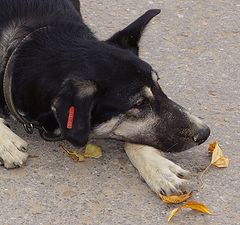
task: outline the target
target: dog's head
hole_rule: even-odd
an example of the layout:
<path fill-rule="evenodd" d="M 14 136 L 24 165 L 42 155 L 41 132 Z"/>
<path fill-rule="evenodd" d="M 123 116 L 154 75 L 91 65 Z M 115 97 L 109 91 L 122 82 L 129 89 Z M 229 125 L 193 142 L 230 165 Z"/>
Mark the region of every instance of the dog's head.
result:
<path fill-rule="evenodd" d="M 158 76 L 151 66 L 138 57 L 139 49 L 138 45 L 143 31 L 150 20 L 155 16 L 160 13 L 160 10 L 150 10 L 123 30 L 117 33 L 105 42 L 91 42 L 92 50 L 91 54 L 86 56 L 88 62 L 85 71 L 88 75 L 80 77 L 74 75 L 66 80 L 60 93 L 53 103 L 53 109 L 58 122 L 65 138 L 74 144 L 81 146 L 86 144 L 91 130 L 98 136 L 105 138 L 112 138 L 124 141 L 153 146 L 163 151 L 181 151 L 203 143 L 208 137 L 210 133 L 210 129 L 198 118 L 189 114 L 185 109 L 168 98 L 163 92 L 159 84 Z M 75 106 L 75 115 L 73 119 L 73 125 L 70 129 L 66 126 L 69 115 L 68 113 L 71 106 Z"/>

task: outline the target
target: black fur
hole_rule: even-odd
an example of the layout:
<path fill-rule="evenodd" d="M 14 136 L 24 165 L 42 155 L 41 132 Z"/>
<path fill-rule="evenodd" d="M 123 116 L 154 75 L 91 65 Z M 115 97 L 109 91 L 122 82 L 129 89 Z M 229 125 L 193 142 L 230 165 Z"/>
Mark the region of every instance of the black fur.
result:
<path fill-rule="evenodd" d="M 171 150 L 175 149 L 182 150 L 194 145 L 192 137 L 198 131 L 197 127 L 181 114 L 176 104 L 170 101 L 152 79 L 153 70 L 150 65 L 138 58 L 139 50 L 138 44 L 144 29 L 151 19 L 158 14 L 161 10 L 151 10 L 123 30 L 114 35 L 108 41 L 99 41 L 93 34 L 83 21 L 80 12 L 80 3 L 76 0 L 1 0 L 0 17 L 0 64 L 2 68 L 0 78 L 2 82 L 6 57 L 22 40 L 28 34 L 39 28 L 45 27 L 40 31 L 33 33 L 30 39 L 21 44 L 17 52 L 13 67 L 13 93 L 15 105 L 18 110 L 25 113 L 26 118 L 40 122 L 50 134 L 59 127 L 65 138 L 75 145 L 82 146 L 86 144 L 90 133 L 95 127 L 108 121 L 112 118 L 123 114 L 127 116 L 132 108 L 138 108 L 138 114 L 130 114 L 129 120 L 144 119 L 153 109 L 161 119 L 156 122 L 156 126 L 152 128 L 155 138 L 151 139 L 150 134 L 137 134 L 122 139 L 128 141 L 151 145 L 167 150 L 172 145 L 171 141 L 178 138 L 178 143 Z M 142 96 L 142 90 L 144 86 L 149 86 L 157 97 L 154 102 L 146 101 L 139 106 L 137 102 Z M 70 105 L 75 105 L 76 113 L 72 129 L 67 129 L 66 124 Z M 168 113 L 177 111 L 178 117 L 173 122 L 168 120 Z M 179 139 L 178 131 L 192 128 L 193 134 L 181 134 Z M 2 88 L 0 92 L 1 109 L 5 106 Z M 206 139 L 210 132 L 206 128 L 202 139 Z M 173 133 L 165 134 L 166 129 Z M 159 104 L 165 107 L 159 108 Z"/>

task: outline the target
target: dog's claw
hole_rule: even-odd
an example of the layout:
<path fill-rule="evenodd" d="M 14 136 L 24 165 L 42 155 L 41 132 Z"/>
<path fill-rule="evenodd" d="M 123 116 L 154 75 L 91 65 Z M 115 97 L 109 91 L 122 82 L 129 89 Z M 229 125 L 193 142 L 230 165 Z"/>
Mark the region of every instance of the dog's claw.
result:
<path fill-rule="evenodd" d="M 166 195 L 166 192 L 162 189 L 161 188 L 160 194 L 165 195 Z"/>
<path fill-rule="evenodd" d="M 176 175 L 180 178 L 184 178 L 184 175 L 182 174 L 178 174 Z"/>

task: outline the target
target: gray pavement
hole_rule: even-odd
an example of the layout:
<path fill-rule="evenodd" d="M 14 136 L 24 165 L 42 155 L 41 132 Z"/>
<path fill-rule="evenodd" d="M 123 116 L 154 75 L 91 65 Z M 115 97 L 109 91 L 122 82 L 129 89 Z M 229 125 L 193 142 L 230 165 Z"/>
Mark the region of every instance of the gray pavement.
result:
<path fill-rule="evenodd" d="M 211 168 L 205 177 L 205 188 L 194 198 L 209 206 L 210 210 L 214 212 L 214 216 L 207 216 L 188 211 L 184 211 L 173 220 L 171 224 L 183 225 L 187 224 L 196 225 L 236 225 L 240 223 L 240 95 L 240 0 L 160 0 L 92 1 L 82 0 L 82 13 L 86 22 L 96 33 L 99 38 L 104 39 L 110 36 L 114 32 L 122 28 L 146 10 L 152 8 L 162 8 L 162 14 L 153 20 L 147 30 L 141 43 L 141 57 L 150 62 L 160 74 L 163 90 L 172 98 L 205 120 L 210 126 L 212 130 L 212 135 L 207 143 L 185 152 L 167 156 L 172 160 L 192 172 L 192 185 L 195 189 L 198 185 L 198 177 L 209 162 L 207 147 L 210 141 L 218 139 L 226 154 L 232 160 L 229 169 L 219 169 Z M 120 144 L 112 141 L 102 141 L 98 143 L 104 150 L 104 156 L 98 160 L 88 160 L 83 163 L 76 163 L 69 159 L 59 147 L 59 143 L 47 143 L 40 139 L 38 134 L 27 136 L 20 125 L 14 125 L 17 134 L 24 138 L 29 144 L 29 153 L 35 157 L 29 159 L 26 167 L 10 171 L 0 168 L 0 224 L 7 225 L 60 225 L 64 224 L 75 225 L 139 225 L 144 224 L 151 225 L 168 224 L 166 220 L 168 213 L 175 207 L 164 205 L 157 197 L 141 180 L 126 156 Z"/>

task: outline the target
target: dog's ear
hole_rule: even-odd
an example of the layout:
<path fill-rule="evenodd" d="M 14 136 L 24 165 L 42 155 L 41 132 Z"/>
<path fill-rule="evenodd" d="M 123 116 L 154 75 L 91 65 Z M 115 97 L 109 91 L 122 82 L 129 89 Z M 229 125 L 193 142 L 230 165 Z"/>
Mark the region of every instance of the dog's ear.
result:
<path fill-rule="evenodd" d="M 72 80 L 65 81 L 63 87 L 60 92 L 54 100 L 52 104 L 52 109 L 57 120 L 62 133 L 64 136 L 64 138 L 73 144 L 79 146 L 83 146 L 87 143 L 91 128 L 91 116 L 93 107 L 95 103 L 95 97 L 97 90 L 97 86 L 94 82 L 90 81 L 83 80 L 79 81 L 80 80 L 70 79 Z"/>
<path fill-rule="evenodd" d="M 139 48 L 138 44 L 141 38 L 143 32 L 148 23 L 150 22 L 152 18 L 159 14 L 162 11 L 159 9 L 153 9 L 148 11 L 124 29 L 118 32 L 111 37 L 107 42 L 110 43 L 114 44 L 122 48 L 131 50 L 132 51 L 137 55 L 139 54 Z"/>

